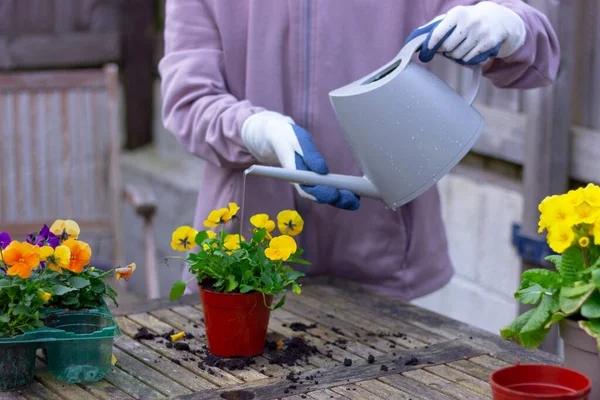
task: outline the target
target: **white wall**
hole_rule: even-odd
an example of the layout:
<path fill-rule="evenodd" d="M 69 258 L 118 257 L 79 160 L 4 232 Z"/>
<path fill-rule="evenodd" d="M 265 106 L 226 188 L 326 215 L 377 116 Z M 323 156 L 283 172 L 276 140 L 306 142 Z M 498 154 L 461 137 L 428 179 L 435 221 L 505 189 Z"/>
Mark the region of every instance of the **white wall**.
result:
<path fill-rule="evenodd" d="M 455 267 L 455 276 L 447 286 L 437 292 L 414 301 L 418 305 L 496 333 L 518 315 L 518 304 L 512 295 L 518 287 L 520 275 L 520 260 L 512 244 L 512 224 L 521 220 L 523 199 L 519 192 L 456 174 L 450 174 L 440 181 L 439 185 L 442 198 L 443 214 L 450 247 L 450 255 Z"/>

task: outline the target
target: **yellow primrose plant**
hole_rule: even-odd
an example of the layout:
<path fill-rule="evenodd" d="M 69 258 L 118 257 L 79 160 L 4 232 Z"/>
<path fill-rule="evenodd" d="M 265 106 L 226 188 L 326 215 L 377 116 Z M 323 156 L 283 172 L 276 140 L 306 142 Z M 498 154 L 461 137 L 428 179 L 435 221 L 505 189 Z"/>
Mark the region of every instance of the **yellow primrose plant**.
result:
<path fill-rule="evenodd" d="M 600 347 L 600 187 L 590 184 L 583 188 L 572 190 L 565 194 L 547 197 L 540 204 L 539 233 L 547 231 L 547 243 L 556 254 L 545 258 L 554 264 L 556 270 L 542 269 L 532 269 L 522 273 L 522 282 L 515 296 L 522 304 L 536 305 L 521 315 L 501 330 L 501 335 L 506 339 L 514 341 L 526 347 L 535 348 L 542 343 L 553 324 L 567 318 L 577 321 L 580 327 L 597 340 Z"/>
<path fill-rule="evenodd" d="M 181 226 L 173 232 L 171 245 L 174 250 L 190 252 L 185 260 L 195 277 L 189 281 L 179 280 L 173 285 L 170 295 L 170 300 L 175 300 L 183 294 L 188 283 L 196 279 L 203 288 L 224 293 L 246 293 L 261 292 L 264 299 L 266 295 L 276 295 L 285 292 L 290 285 L 293 292 L 298 294 L 302 291 L 296 280 L 305 274 L 292 268 L 289 263 L 311 265 L 300 257 L 304 252 L 298 246 L 294 238 L 302 232 L 304 224 L 302 217 L 295 210 L 283 210 L 277 216 L 277 223 L 266 214 L 257 214 L 250 218 L 251 229 L 248 241 L 241 233 L 241 222 L 237 216 L 240 207 L 234 203 L 229 203 L 228 207 L 211 211 L 204 223 L 205 228 L 220 228 L 217 232 L 210 230 L 197 231 L 189 226 Z M 238 233 L 232 234 L 225 231 L 225 226 L 234 221 L 238 222 Z M 285 303 L 285 293 L 280 300 L 271 310 L 279 308 Z M 282 235 L 273 236 L 276 226 Z"/>
<path fill-rule="evenodd" d="M 124 267 L 118 267 L 105 272 L 97 270 L 89 265 L 92 251 L 87 243 L 79 239 L 80 229 L 78 224 L 71 220 L 57 220 L 49 227 L 44 225 L 42 229 L 27 236 L 24 242 L 12 240 L 7 232 L 0 233 L 0 296 L 9 296 L 14 287 L 34 287 L 45 307 L 74 310 L 88 308 L 96 308 L 102 306 L 104 297 L 108 297 L 116 303 L 116 292 L 103 280 L 115 272 L 117 279 L 128 279 L 135 268 L 135 263 Z M 21 313 L 32 311 L 27 301 L 16 303 L 19 307 L 8 306 L 4 303 L 5 299 L 0 298 L 0 322 L 11 321 L 15 317 L 22 320 Z M 8 307 L 2 311 L 1 307 Z"/>

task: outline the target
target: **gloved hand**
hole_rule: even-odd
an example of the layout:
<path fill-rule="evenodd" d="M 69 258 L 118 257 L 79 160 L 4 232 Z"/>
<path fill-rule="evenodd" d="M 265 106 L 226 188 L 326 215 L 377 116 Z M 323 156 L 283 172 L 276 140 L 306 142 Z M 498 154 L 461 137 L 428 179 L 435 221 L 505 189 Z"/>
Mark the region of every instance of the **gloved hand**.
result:
<path fill-rule="evenodd" d="M 325 161 L 316 148 L 309 133 L 297 125 L 291 118 L 272 111 L 262 111 L 251 116 L 244 122 L 241 133 L 243 141 L 250 152 L 258 161 L 268 164 L 280 164 L 283 168 L 312 171 L 321 174 L 325 174 L 329 172 Z M 355 210 L 359 208 L 359 198 L 348 190 L 341 190 L 325 185 L 310 186 L 294 184 L 300 196 L 321 203 L 326 203 L 341 209 Z"/>
<path fill-rule="evenodd" d="M 406 43 L 417 36 L 429 32 L 419 54 L 419 59 L 423 62 L 428 62 L 432 60 L 435 54 L 439 52 L 461 64 L 474 65 L 485 61 L 491 57 L 505 58 L 513 54 L 524 44 L 526 37 L 526 31 L 525 24 L 521 17 L 511 9 L 490 1 L 483 1 L 471 6 L 458 6 L 451 9 L 447 14 L 439 16 L 412 32 L 407 39 Z"/>

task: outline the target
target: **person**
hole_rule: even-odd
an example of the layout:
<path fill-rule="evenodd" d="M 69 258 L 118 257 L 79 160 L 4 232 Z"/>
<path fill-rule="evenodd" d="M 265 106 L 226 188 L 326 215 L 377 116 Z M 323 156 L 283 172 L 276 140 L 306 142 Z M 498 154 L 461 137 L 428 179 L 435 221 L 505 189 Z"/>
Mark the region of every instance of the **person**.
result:
<path fill-rule="evenodd" d="M 285 168 L 358 175 L 362 173 L 346 142 L 328 99 L 328 92 L 369 74 L 392 59 L 410 38 L 427 33 L 427 39 L 417 55 L 422 63 L 428 63 L 437 53 L 463 64 L 482 64 L 485 77 L 500 88 L 532 88 L 552 84 L 557 74 L 560 50 L 557 37 L 545 15 L 519 0 L 472 1 L 466 0 L 304 0 L 166 0 L 165 53 L 158 66 L 162 81 L 163 123 L 189 151 L 207 161 L 196 209 L 195 229 L 204 229 L 203 221 L 212 209 L 226 207 L 229 202 L 243 203 L 243 170 L 256 163 L 280 165 Z M 299 242 L 312 266 L 306 270 L 309 275 L 327 275 L 357 281 L 369 289 L 409 301 L 442 288 L 453 275 L 442 217 L 438 190 L 435 186 L 397 211 L 386 209 L 381 201 L 358 197 L 349 191 L 323 186 L 299 186 L 269 178 L 247 176 L 244 216 L 267 212 L 272 218 L 282 209 L 296 209 L 306 222 Z M 405 140 L 410 133 L 399 133 L 398 140 Z"/>

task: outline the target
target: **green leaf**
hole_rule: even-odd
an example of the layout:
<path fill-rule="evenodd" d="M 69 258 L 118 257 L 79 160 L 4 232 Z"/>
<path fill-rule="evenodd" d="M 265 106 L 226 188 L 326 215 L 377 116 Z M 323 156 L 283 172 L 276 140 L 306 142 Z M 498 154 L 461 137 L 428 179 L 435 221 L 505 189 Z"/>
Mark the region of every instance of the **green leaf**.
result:
<path fill-rule="evenodd" d="M 240 286 L 240 293 L 243 293 L 241 294 L 247 293 L 253 290 L 254 289 L 253 286 L 248 285 L 244 284 L 243 284 L 241 285 Z"/>
<path fill-rule="evenodd" d="M 187 284 L 187 282 L 183 280 L 179 280 L 174 283 L 170 292 L 169 300 L 173 301 L 177 299 L 182 296 L 186 288 Z"/>
<path fill-rule="evenodd" d="M 289 271 L 286 276 L 287 280 L 292 281 L 304 276 L 306 275 L 303 272 L 299 271 Z"/>
<path fill-rule="evenodd" d="M 74 290 L 76 289 L 69 287 L 61 285 L 55 285 L 52 290 L 53 294 L 57 296 L 61 296 L 65 294 Z"/>
<path fill-rule="evenodd" d="M 597 270 L 592 271 L 591 276 L 591 282 L 595 284 L 597 288 L 600 288 L 600 269 L 595 269 Z"/>
<path fill-rule="evenodd" d="M 13 310 L 12 312 L 14 316 L 24 315 L 28 314 L 31 310 L 31 308 L 27 306 L 23 305 L 17 305 Z"/>
<path fill-rule="evenodd" d="M 581 310 L 581 315 L 591 320 L 592 319 L 600 318 L 600 293 L 596 290 L 594 290 L 593 294 L 589 297 L 587 301 L 582 305 Z"/>
<path fill-rule="evenodd" d="M 521 288 L 515 294 L 515 298 L 524 304 L 535 304 L 540 300 L 543 295 L 548 293 L 547 290 L 542 287 L 538 284 L 532 284 L 526 281 L 522 283 Z"/>
<path fill-rule="evenodd" d="M 258 229 L 254 234 L 252 238 L 252 241 L 256 243 L 261 243 L 265 237 L 266 235 L 266 229 L 262 228 L 260 229 Z"/>
<path fill-rule="evenodd" d="M 65 305 L 78 305 L 79 303 L 79 301 L 77 297 L 73 296 L 74 297 L 69 297 L 63 300 L 62 299 L 62 304 Z"/>
<path fill-rule="evenodd" d="M 562 256 L 560 255 L 550 255 L 544 258 L 546 259 L 544 260 L 548 261 L 552 263 L 556 266 L 560 263 Z"/>
<path fill-rule="evenodd" d="M 558 293 L 551 296 L 547 295 L 543 296 L 540 303 L 534 310 L 526 324 L 522 327 L 521 336 L 527 333 L 534 333 L 544 329 L 546 323 L 550 320 L 551 316 L 559 310 L 559 298 Z"/>
<path fill-rule="evenodd" d="M 600 320 L 596 319 L 591 319 L 593 320 L 585 321 L 579 321 L 579 326 L 584 330 L 585 330 L 588 335 L 597 339 L 600 339 Z"/>
<path fill-rule="evenodd" d="M 204 240 L 208 239 L 208 234 L 205 232 L 207 231 L 199 231 L 196 236 L 195 239 L 195 243 L 201 246 L 204 241 Z"/>
<path fill-rule="evenodd" d="M 295 257 L 298 257 L 302 255 L 303 253 L 304 255 L 304 250 L 300 248 L 298 248 L 296 252 L 292 255 Z"/>
<path fill-rule="evenodd" d="M 588 247 L 588 259 L 591 266 L 595 266 L 596 268 L 600 267 L 600 246 L 592 244 Z"/>
<path fill-rule="evenodd" d="M 556 265 L 556 267 L 562 277 L 565 284 L 571 284 L 577 281 L 578 277 L 578 272 L 584 269 L 585 264 L 582 251 L 579 247 L 575 246 L 570 246 L 562 255 L 561 261 Z"/>
<path fill-rule="evenodd" d="M 230 275 L 225 279 L 227 279 L 227 283 L 226 292 L 232 292 L 236 287 L 237 289 L 238 283 L 236 279 L 235 276 L 231 275 Z"/>
<path fill-rule="evenodd" d="M 97 283 L 99 284 L 95 284 L 92 286 L 92 290 L 96 293 L 104 293 L 106 287 L 104 283 Z"/>
<path fill-rule="evenodd" d="M 0 279 L 0 288 L 10 286 L 11 283 L 10 280 L 6 279 Z"/>
<path fill-rule="evenodd" d="M 522 280 L 531 282 L 537 284 L 543 288 L 549 289 L 554 288 L 560 288 L 562 284 L 562 278 L 557 272 L 546 269 L 532 269 L 525 271 L 522 275 Z"/>
<path fill-rule="evenodd" d="M 521 332 L 523 328 L 537 311 L 535 307 L 525 312 L 508 325 L 501 329 L 501 335 L 504 339 L 512 341 L 530 349 L 537 348 L 542 343 L 549 330 L 547 329 L 540 329 L 539 332 L 531 332 L 523 337 L 522 338 Z"/>
<path fill-rule="evenodd" d="M 274 306 L 268 308 L 272 309 L 270 310 L 273 311 L 283 306 L 285 302 L 286 296 L 286 294 L 284 294 L 277 304 Z"/>
<path fill-rule="evenodd" d="M 273 282 L 270 276 L 263 272 L 262 274 L 261 272 L 261 277 L 266 284 L 270 286 L 273 285 Z"/>
<path fill-rule="evenodd" d="M 546 324 L 545 328 L 548 329 L 550 329 L 552 325 L 566 318 L 568 316 L 563 313 L 559 311 L 559 312 L 554 313 L 551 317 L 550 321 Z"/>
<path fill-rule="evenodd" d="M 70 285 L 74 288 L 77 289 L 81 289 L 90 285 L 90 281 L 83 278 L 75 276 L 76 277 L 71 277 L 69 280 Z"/>
<path fill-rule="evenodd" d="M 7 323 L 10 321 L 10 315 L 8 314 L 2 314 L 4 315 L 0 315 L 0 322 Z"/>
<path fill-rule="evenodd" d="M 292 257 L 286 261 L 289 262 L 304 265 L 311 265 L 313 264 L 308 261 L 294 257 Z"/>
<path fill-rule="evenodd" d="M 565 314 L 570 315 L 578 311 L 579 309 L 587 300 L 591 295 L 595 289 L 595 284 L 589 284 L 576 287 L 565 287 L 561 289 L 560 294 L 560 308 Z"/>

